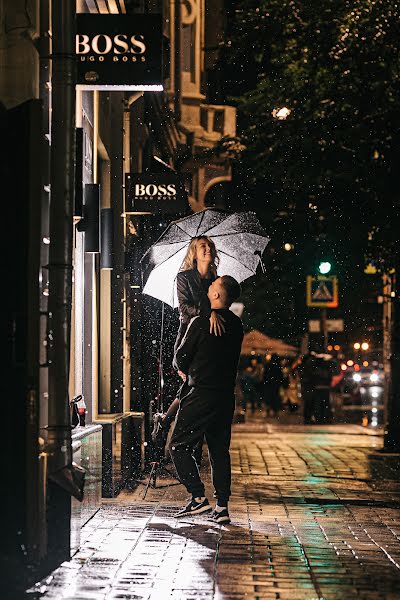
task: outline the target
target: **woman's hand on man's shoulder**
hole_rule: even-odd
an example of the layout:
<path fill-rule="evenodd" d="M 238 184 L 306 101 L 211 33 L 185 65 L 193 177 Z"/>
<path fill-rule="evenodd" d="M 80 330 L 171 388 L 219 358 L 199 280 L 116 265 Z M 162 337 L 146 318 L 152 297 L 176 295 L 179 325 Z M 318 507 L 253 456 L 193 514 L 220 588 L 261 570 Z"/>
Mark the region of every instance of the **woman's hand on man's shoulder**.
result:
<path fill-rule="evenodd" d="M 214 310 L 212 310 L 211 313 L 209 320 L 210 322 L 210 334 L 217 335 L 215 336 L 220 336 L 224 334 L 225 332 L 225 319 L 218 313 Z"/>

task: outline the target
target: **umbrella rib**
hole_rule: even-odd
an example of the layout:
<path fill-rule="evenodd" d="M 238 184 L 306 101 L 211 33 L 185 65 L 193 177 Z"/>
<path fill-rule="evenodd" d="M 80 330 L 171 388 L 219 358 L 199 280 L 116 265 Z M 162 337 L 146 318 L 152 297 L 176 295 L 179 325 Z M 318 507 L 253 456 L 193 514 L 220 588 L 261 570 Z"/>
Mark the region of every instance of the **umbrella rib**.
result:
<path fill-rule="evenodd" d="M 205 212 L 205 210 L 201 216 L 201 218 L 198 226 L 196 230 L 196 233 L 194 237 L 198 237 L 197 236 L 198 233 L 203 220 L 204 218 Z"/>
<path fill-rule="evenodd" d="M 182 231 L 190 238 L 192 237 L 179 225 L 178 226 L 178 221 L 174 221 L 176 222 L 173 222 L 176 226 L 177 227 Z"/>
<path fill-rule="evenodd" d="M 174 222 L 171 222 L 166 229 L 159 237 L 146 251 L 140 260 L 140 263 L 146 255 L 152 250 L 153 246 L 157 246 L 162 239 L 169 230 L 171 229 L 172 225 L 176 225 L 179 229 L 187 235 L 189 239 L 181 242 L 182 243 L 186 243 L 190 241 L 190 235 L 184 230 Z M 165 245 L 176 243 L 181 243 L 179 242 L 169 242 L 166 244 L 162 244 Z"/>
<path fill-rule="evenodd" d="M 256 272 L 251 269 L 246 265 L 245 265 L 242 263 L 235 257 L 226 252 L 227 251 L 221 250 L 219 248 L 218 253 L 224 254 L 229 257 L 241 264 L 241 265 L 253 274 L 256 274 Z"/>
<path fill-rule="evenodd" d="M 152 271 L 151 272 L 155 271 L 156 269 L 172 258 L 183 249 L 187 242 L 183 242 L 182 241 L 183 245 L 182 247 L 178 249 L 166 258 L 153 267 Z"/>

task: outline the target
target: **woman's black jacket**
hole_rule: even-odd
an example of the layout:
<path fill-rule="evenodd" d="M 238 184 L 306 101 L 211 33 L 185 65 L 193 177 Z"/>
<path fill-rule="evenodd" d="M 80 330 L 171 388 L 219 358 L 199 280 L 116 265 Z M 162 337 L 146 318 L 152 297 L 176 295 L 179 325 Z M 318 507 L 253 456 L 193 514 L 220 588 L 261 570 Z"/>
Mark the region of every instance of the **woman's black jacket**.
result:
<path fill-rule="evenodd" d="M 200 275 L 197 269 L 193 269 L 185 271 L 179 272 L 177 276 L 177 292 L 181 323 L 188 324 L 193 317 L 199 315 L 209 317 L 211 312 L 210 303 L 207 295 L 203 287 Z M 212 277 L 213 281 L 216 278 Z"/>

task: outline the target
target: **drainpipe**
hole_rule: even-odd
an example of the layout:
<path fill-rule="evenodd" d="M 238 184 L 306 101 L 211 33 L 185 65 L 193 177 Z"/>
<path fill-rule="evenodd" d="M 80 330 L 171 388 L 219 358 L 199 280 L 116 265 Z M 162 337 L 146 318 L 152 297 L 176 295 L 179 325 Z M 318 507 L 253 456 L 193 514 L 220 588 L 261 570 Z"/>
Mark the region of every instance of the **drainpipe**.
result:
<path fill-rule="evenodd" d="M 70 0 L 52 0 L 52 111 L 50 177 L 51 186 L 49 268 L 49 329 L 48 333 L 49 347 L 49 396 L 47 437 L 49 461 L 49 477 L 72 495 L 81 500 L 83 495 L 84 470 L 72 463 L 72 452 L 70 410 L 68 390 L 72 293 L 72 246 L 75 145 L 75 92 L 76 76 L 75 53 L 75 3 Z"/>
<path fill-rule="evenodd" d="M 182 88 L 182 75 L 181 42 L 181 0 L 175 0 L 174 38 L 174 111 L 177 122 L 181 121 Z"/>

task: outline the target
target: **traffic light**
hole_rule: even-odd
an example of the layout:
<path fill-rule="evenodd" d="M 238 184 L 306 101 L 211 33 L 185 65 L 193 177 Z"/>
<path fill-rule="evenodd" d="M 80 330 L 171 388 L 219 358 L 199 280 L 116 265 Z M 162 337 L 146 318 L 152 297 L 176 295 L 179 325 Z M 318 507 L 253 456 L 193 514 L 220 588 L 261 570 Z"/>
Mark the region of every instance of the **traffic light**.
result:
<path fill-rule="evenodd" d="M 332 268 L 332 264 L 329 261 L 323 260 L 321 261 L 320 261 L 318 266 L 318 270 L 320 274 L 325 275 L 329 274 Z"/>

